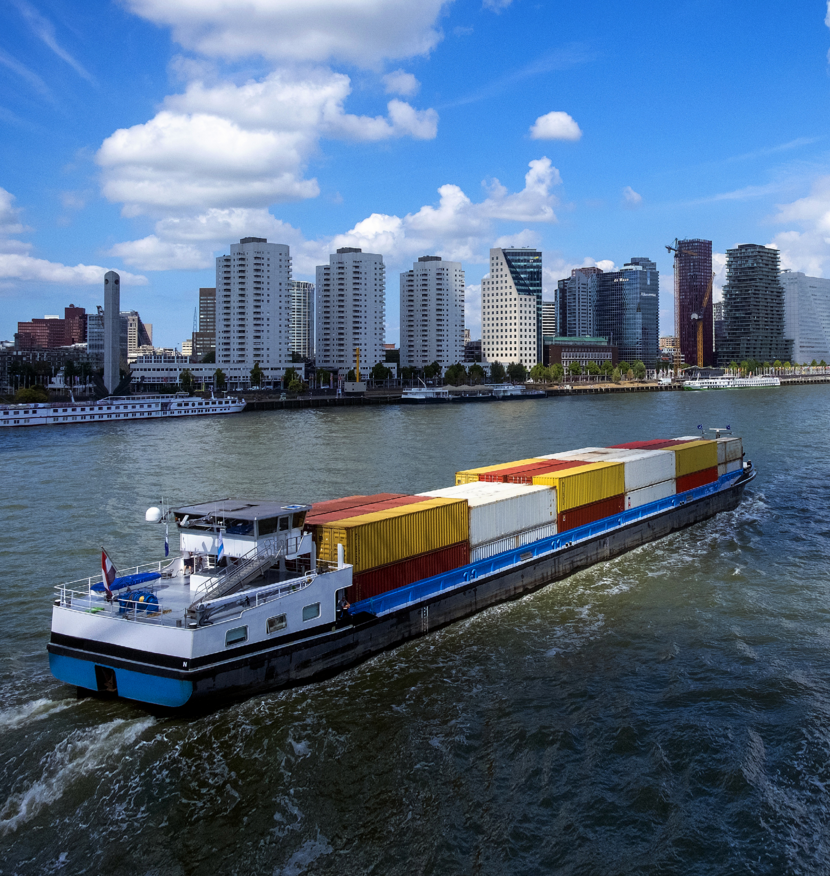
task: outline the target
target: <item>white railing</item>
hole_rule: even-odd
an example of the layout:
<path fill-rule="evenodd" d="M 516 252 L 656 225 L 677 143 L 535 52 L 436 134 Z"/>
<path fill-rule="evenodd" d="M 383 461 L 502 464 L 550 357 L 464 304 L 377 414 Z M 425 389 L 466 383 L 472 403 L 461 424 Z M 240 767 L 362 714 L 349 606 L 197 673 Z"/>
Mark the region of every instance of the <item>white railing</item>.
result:
<path fill-rule="evenodd" d="M 192 605 L 191 612 L 195 611 L 196 619 L 200 626 L 207 623 L 210 616 L 225 609 L 240 608 L 240 613 L 248 608 L 255 608 L 304 590 L 313 584 L 317 576 L 316 572 L 308 572 L 304 576 L 274 585 L 267 586 L 254 590 L 242 591 L 231 595 Z"/>
<path fill-rule="evenodd" d="M 154 563 L 147 563 L 125 569 L 119 570 L 118 577 L 124 577 L 134 574 L 160 572 L 163 578 L 171 578 L 181 574 L 176 567 L 182 568 L 181 560 L 177 557 L 170 561 L 158 561 Z M 86 584 L 87 592 L 91 591 L 92 585 L 103 582 L 103 575 L 99 573 L 98 575 L 79 579 L 58 586 L 54 589 L 67 588 L 74 591 L 83 592 L 77 585 Z M 165 574 L 168 570 L 171 574 Z M 149 586 L 153 582 L 147 582 Z"/>
<path fill-rule="evenodd" d="M 97 615 L 103 615 L 123 620 L 180 627 L 187 625 L 187 609 L 180 608 L 176 611 L 165 607 L 160 599 L 157 604 L 148 605 L 131 598 L 132 594 L 126 591 L 121 598 L 116 593 L 111 601 L 107 601 L 104 595 L 90 590 L 75 590 L 66 585 L 59 585 L 54 588 L 58 594 L 54 604 L 80 612 Z"/>

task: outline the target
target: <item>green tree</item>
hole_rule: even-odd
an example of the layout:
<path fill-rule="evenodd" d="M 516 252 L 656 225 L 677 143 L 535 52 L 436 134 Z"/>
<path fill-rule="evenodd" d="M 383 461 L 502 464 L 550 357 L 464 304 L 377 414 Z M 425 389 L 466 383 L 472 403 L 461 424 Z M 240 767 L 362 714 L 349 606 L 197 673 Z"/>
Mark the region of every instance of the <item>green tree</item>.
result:
<path fill-rule="evenodd" d="M 298 377 L 294 377 L 289 383 L 287 388 L 289 392 L 294 393 L 299 393 L 304 391 L 305 385 Z"/>
<path fill-rule="evenodd" d="M 641 360 L 636 360 L 633 364 L 634 377 L 639 380 L 645 379 L 646 374 L 646 368 L 644 364 Z"/>
<path fill-rule="evenodd" d="M 226 389 L 227 385 L 227 381 L 225 373 L 221 369 L 217 369 L 214 373 L 214 384 L 217 391 L 222 391 Z"/>
<path fill-rule="evenodd" d="M 612 370 L 612 379 L 614 383 L 620 383 L 621 379 L 621 370 L 618 366 Z"/>
<path fill-rule="evenodd" d="M 811 363 L 811 367 L 817 367 L 818 365 L 818 363 L 815 358 L 814 358 Z"/>
<path fill-rule="evenodd" d="M 609 360 L 604 360 L 601 369 L 602 373 L 604 374 L 606 378 L 610 378 L 613 372 L 614 368 L 613 363 Z"/>
<path fill-rule="evenodd" d="M 253 388 L 257 388 L 261 387 L 264 374 L 259 362 L 256 361 L 253 368 L 250 370 L 251 386 Z"/>
<path fill-rule="evenodd" d="M 822 359 L 819 364 L 820 367 L 826 367 L 826 363 L 824 359 Z"/>
<path fill-rule="evenodd" d="M 287 388 L 291 382 L 295 379 L 300 379 L 299 373 L 292 367 L 286 369 L 283 375 L 282 380 L 282 384 L 284 388 Z"/>
<path fill-rule="evenodd" d="M 356 373 L 354 369 L 350 369 L 347 374 L 346 379 L 347 382 L 356 382 Z"/>
<path fill-rule="evenodd" d="M 75 379 L 78 375 L 78 369 L 74 360 L 70 359 L 64 363 L 64 384 L 69 387 L 73 386 L 75 382 Z"/>
<path fill-rule="evenodd" d="M 496 361 L 490 364 L 489 368 L 490 380 L 493 383 L 503 383 L 506 374 L 504 366 L 501 363 Z"/>
<path fill-rule="evenodd" d="M 617 366 L 620 372 L 621 376 L 626 376 L 631 369 L 629 363 L 624 360 L 619 362 Z"/>
<path fill-rule="evenodd" d="M 456 386 L 465 381 L 467 377 L 467 371 L 464 365 L 459 362 L 449 367 L 445 373 L 445 381 Z"/>
<path fill-rule="evenodd" d="M 559 383 L 563 379 L 564 375 L 564 370 L 563 366 L 559 363 L 555 363 L 549 367 L 550 373 L 553 381 Z"/>
<path fill-rule="evenodd" d="M 786 370 L 791 370 L 792 366 L 790 362 L 789 361 L 785 361 L 782 367 Z"/>
<path fill-rule="evenodd" d="M 193 373 L 188 368 L 181 371 L 179 380 L 182 390 L 188 393 L 188 395 L 192 395 L 193 393 L 195 381 Z"/>
<path fill-rule="evenodd" d="M 416 367 L 412 366 L 403 366 L 400 370 L 400 374 L 403 380 L 413 380 L 417 377 L 420 372 Z"/>
<path fill-rule="evenodd" d="M 424 374 L 427 379 L 433 379 L 441 376 L 441 367 L 438 361 L 433 361 L 432 363 L 424 368 Z"/>
<path fill-rule="evenodd" d="M 470 366 L 469 374 L 470 379 L 475 383 L 482 382 L 486 377 L 486 373 L 483 367 L 479 363 L 475 363 Z"/>
<path fill-rule="evenodd" d="M 589 361 L 586 366 L 587 374 L 594 377 L 598 376 L 601 372 L 599 365 L 593 361 Z"/>
<path fill-rule="evenodd" d="M 200 363 L 207 364 L 214 364 L 216 361 L 216 355 L 215 350 L 209 350 L 202 358 Z"/>
<path fill-rule="evenodd" d="M 511 381 L 523 383 L 526 379 L 527 373 L 525 366 L 521 363 L 510 363 L 507 367 L 507 376 Z"/>
<path fill-rule="evenodd" d="M 14 395 L 14 399 L 15 403 L 29 404 L 34 403 L 45 403 L 49 401 L 48 391 L 41 385 L 35 385 L 27 388 L 19 388 Z"/>
<path fill-rule="evenodd" d="M 324 369 L 317 370 L 317 382 L 320 387 L 323 387 L 324 385 L 328 386 L 330 378 L 330 372 Z"/>
<path fill-rule="evenodd" d="M 548 369 L 539 362 L 530 369 L 529 376 L 535 383 L 544 382 L 548 376 Z"/>
<path fill-rule="evenodd" d="M 373 367 L 370 373 L 372 379 L 376 381 L 383 381 L 392 377 L 393 376 L 393 372 L 381 362 L 377 362 Z"/>
<path fill-rule="evenodd" d="M 577 377 L 581 376 L 583 371 L 581 364 L 577 361 L 572 361 L 568 367 L 568 375 Z"/>

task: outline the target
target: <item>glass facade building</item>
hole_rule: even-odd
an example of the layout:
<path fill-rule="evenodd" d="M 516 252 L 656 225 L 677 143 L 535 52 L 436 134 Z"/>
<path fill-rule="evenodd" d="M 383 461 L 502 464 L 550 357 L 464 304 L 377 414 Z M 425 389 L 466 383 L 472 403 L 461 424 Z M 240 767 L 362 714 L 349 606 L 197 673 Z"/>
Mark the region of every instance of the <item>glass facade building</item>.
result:
<path fill-rule="evenodd" d="M 824 361 L 830 363 L 830 279 L 810 277 L 801 272 L 784 271 L 781 275 L 781 280 L 784 290 L 785 314 L 785 336 L 793 340 L 792 361 L 809 364 L 814 360 L 818 362 Z"/>
<path fill-rule="evenodd" d="M 511 274 L 516 290 L 519 295 L 533 296 L 536 301 L 537 324 L 536 329 L 537 363 L 543 361 L 542 307 L 542 253 L 533 248 L 503 248 L 502 252 Z"/>
<path fill-rule="evenodd" d="M 704 311 L 703 303 L 712 275 L 712 241 L 702 239 L 678 240 L 674 260 L 675 302 L 675 334 L 678 339 L 683 360 L 688 364 L 702 366 L 711 366 L 715 364 L 712 298 Z M 701 313 L 703 322 L 703 362 L 697 362 L 697 326 Z"/>
<path fill-rule="evenodd" d="M 558 281 L 556 297 L 556 311 L 557 333 L 559 337 L 584 337 L 596 335 L 597 288 L 602 270 L 596 267 L 586 267 L 572 270 L 570 277 Z"/>
<path fill-rule="evenodd" d="M 632 363 L 637 360 L 642 361 L 649 370 L 656 367 L 659 349 L 659 274 L 655 263 L 648 258 L 633 258 L 618 271 L 602 273 L 598 275 L 596 319 L 596 334 L 607 338 L 608 343 L 618 348 L 619 359 Z"/>

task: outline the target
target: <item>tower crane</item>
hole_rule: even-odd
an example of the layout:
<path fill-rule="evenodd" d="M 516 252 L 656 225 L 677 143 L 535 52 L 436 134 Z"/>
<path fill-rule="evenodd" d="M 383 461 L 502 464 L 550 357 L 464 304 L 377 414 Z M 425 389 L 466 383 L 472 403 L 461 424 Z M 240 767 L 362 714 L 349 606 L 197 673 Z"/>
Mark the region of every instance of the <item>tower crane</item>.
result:
<path fill-rule="evenodd" d="M 701 307 L 700 313 L 694 312 L 691 315 L 692 321 L 697 323 L 697 364 L 698 368 L 702 367 L 703 359 L 703 326 L 706 309 L 710 302 L 715 275 L 714 271 L 709 281 L 708 285 Z"/>

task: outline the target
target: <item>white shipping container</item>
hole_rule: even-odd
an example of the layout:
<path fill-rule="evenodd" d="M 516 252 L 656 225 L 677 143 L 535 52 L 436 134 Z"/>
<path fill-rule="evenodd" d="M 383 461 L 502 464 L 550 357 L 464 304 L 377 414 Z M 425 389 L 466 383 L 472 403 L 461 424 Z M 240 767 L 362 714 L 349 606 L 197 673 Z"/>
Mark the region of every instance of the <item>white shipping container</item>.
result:
<path fill-rule="evenodd" d="M 603 450 L 606 448 L 594 447 L 589 447 L 576 450 L 559 452 L 538 457 L 539 459 L 561 460 L 565 461 L 575 459 L 579 460 L 589 453 Z"/>
<path fill-rule="evenodd" d="M 423 492 L 417 495 L 433 497 L 466 499 L 469 507 L 469 537 L 471 549 L 483 544 L 510 536 L 516 539 L 518 533 L 557 523 L 556 490 L 550 487 L 499 483 L 475 482 Z"/>
<path fill-rule="evenodd" d="M 741 470 L 743 465 L 742 461 L 740 459 L 718 464 L 718 473 L 719 477 L 725 474 Z"/>
<path fill-rule="evenodd" d="M 719 464 L 742 460 L 743 451 L 741 438 L 737 437 L 723 437 L 717 439 L 718 461 Z"/>
<path fill-rule="evenodd" d="M 675 480 L 671 479 L 626 493 L 625 500 L 625 510 L 640 507 L 649 503 L 674 496 L 676 493 Z"/>
<path fill-rule="evenodd" d="M 603 448 L 584 455 L 588 462 L 624 462 L 625 482 L 625 489 L 627 493 L 655 484 L 675 478 L 675 461 L 674 454 L 668 451 L 618 448 Z"/>
<path fill-rule="evenodd" d="M 551 537 L 557 534 L 557 525 L 555 521 L 554 523 L 549 524 L 519 533 L 519 543 L 521 547 L 543 539 Z"/>
<path fill-rule="evenodd" d="M 510 550 L 525 546 L 557 534 L 557 525 L 556 522 L 510 535 L 475 547 L 471 546 L 470 557 L 470 562 L 486 559 Z"/>

